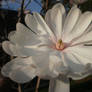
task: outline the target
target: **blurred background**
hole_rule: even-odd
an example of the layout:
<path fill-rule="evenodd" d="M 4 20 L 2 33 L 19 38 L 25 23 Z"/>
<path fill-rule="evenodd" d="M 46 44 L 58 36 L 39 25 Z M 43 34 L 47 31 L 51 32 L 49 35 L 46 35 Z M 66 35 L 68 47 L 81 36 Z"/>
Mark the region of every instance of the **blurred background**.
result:
<path fill-rule="evenodd" d="M 75 3 L 76 5 L 77 3 L 78 7 L 83 11 L 81 12 L 88 11 L 92 11 L 92 0 L 0 0 L 0 71 L 2 67 L 2 66 L 8 62 L 10 61 L 11 57 L 5 53 L 2 49 L 1 44 L 4 40 L 8 40 L 8 33 L 16 29 L 16 24 L 19 20 L 20 17 L 20 22 L 24 23 L 24 20 L 25 14 L 34 12 L 38 12 L 44 17 L 47 10 L 49 9 L 55 4 L 59 2 L 61 3 L 65 6 L 67 13 Z M 5 77 L 1 75 L 1 72 L 0 74 L 0 92 L 35 92 L 36 88 L 37 81 L 38 79 L 37 77 L 28 83 L 24 84 L 18 84 L 14 82 L 8 78 L 5 78 Z M 71 79 L 70 80 L 71 83 L 70 88 L 71 92 L 92 92 L 92 76 L 88 76 L 87 78 L 81 80 L 75 81 Z M 49 81 L 47 80 L 40 80 L 40 83 L 38 91 L 41 92 L 48 92 Z"/>

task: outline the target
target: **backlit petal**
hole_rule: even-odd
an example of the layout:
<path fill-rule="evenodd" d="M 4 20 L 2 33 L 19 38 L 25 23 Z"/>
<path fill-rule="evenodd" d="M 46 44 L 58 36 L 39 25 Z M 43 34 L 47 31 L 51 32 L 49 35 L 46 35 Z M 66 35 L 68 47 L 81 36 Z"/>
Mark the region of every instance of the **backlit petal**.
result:
<path fill-rule="evenodd" d="M 40 14 L 35 12 L 34 14 L 33 12 L 33 15 L 35 18 L 38 24 L 36 27 L 37 27 L 39 31 L 45 31 L 47 33 L 45 34 L 41 34 L 44 35 L 48 35 L 52 37 L 54 36 L 53 32 L 52 32 L 44 20 Z M 39 29 L 40 28 L 42 29 Z"/>
<path fill-rule="evenodd" d="M 61 4 L 56 4 L 52 9 L 47 11 L 45 18 L 46 22 L 51 29 L 58 38 L 59 40 L 61 38 L 62 28 L 65 17 L 65 9 L 63 5 Z"/>
<path fill-rule="evenodd" d="M 8 41 L 4 41 L 2 44 L 3 50 L 8 54 L 12 56 L 14 56 L 14 54 L 11 49 L 10 46 L 10 45 L 15 46 Z"/>
<path fill-rule="evenodd" d="M 16 36 L 16 43 L 23 46 L 26 45 L 32 45 L 36 44 L 40 42 L 37 35 L 30 30 L 24 25 L 20 23 L 17 23 L 17 27 Z"/>
<path fill-rule="evenodd" d="M 92 21 L 92 13 L 90 12 L 85 12 L 85 13 L 81 15 L 76 24 L 70 33 L 64 40 L 66 42 L 68 42 L 77 37 L 84 33 Z"/>
<path fill-rule="evenodd" d="M 90 25 L 89 26 L 85 32 L 80 36 L 79 36 L 72 40 L 72 45 L 87 44 L 92 44 L 92 24 Z"/>
<path fill-rule="evenodd" d="M 74 6 L 69 12 L 65 20 L 64 27 L 63 28 L 63 32 L 62 36 L 64 37 L 62 37 L 63 41 L 66 37 L 68 37 L 71 32 L 76 24 L 81 14 L 80 8 L 79 10 L 77 7 L 78 6 Z"/>
<path fill-rule="evenodd" d="M 2 72 L 3 75 L 9 77 L 13 80 L 19 83 L 24 83 L 29 81 L 34 77 L 36 76 L 36 71 L 37 73 L 36 68 L 32 61 L 31 57 L 27 58 L 16 58 L 9 62 L 3 67 L 1 72 Z"/>
<path fill-rule="evenodd" d="M 70 86 L 69 79 L 64 76 L 60 77 L 62 78 L 51 79 L 50 81 L 49 88 L 49 92 L 69 92 L 70 90 Z"/>

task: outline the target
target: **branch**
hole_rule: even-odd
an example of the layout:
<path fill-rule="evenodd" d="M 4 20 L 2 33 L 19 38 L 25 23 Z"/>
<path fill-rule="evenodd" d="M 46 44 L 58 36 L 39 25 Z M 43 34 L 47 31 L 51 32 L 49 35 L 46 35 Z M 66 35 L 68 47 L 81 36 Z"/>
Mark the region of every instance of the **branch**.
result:
<path fill-rule="evenodd" d="M 19 12 L 19 20 L 17 21 L 23 22 L 24 18 L 23 16 L 24 14 L 24 1 L 26 0 L 22 0 L 21 6 L 21 10 Z"/>
<path fill-rule="evenodd" d="M 20 83 L 19 85 L 18 83 L 18 92 L 22 92 L 21 87 Z"/>
<path fill-rule="evenodd" d="M 36 88 L 35 92 L 38 92 L 38 90 L 40 82 L 40 77 L 38 77 L 37 81 Z"/>
<path fill-rule="evenodd" d="M 50 0 L 46 0 L 46 11 L 48 8 L 48 1 Z"/>

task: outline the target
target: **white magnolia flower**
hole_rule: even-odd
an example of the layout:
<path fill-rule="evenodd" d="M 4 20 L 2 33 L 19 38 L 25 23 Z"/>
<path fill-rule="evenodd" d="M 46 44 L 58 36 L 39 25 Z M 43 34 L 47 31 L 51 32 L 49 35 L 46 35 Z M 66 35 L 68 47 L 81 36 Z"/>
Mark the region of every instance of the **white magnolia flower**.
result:
<path fill-rule="evenodd" d="M 85 77 L 91 74 L 92 74 L 92 46 L 87 45 L 92 43 L 92 13 L 90 12 L 86 12 L 82 14 L 80 10 L 75 6 L 71 9 L 67 16 L 66 15 L 64 6 L 62 4 L 58 3 L 52 9 L 48 10 L 45 17 L 45 22 L 44 19 L 37 13 L 33 13 L 33 15 L 27 14 L 25 18 L 25 22 L 29 28 L 20 23 L 17 23 L 16 31 L 11 32 L 9 35 L 9 40 L 11 41 L 6 41 L 2 43 L 3 48 L 8 54 L 13 56 L 17 56 L 18 57 L 14 59 L 5 65 L 2 69 L 2 74 L 8 77 L 17 82 L 22 83 L 29 81 L 36 76 L 40 76 L 42 78 L 51 79 L 50 84 L 49 91 L 52 92 L 63 92 L 68 92 L 69 90 L 69 78 L 75 79 L 75 80 L 84 78 Z"/>

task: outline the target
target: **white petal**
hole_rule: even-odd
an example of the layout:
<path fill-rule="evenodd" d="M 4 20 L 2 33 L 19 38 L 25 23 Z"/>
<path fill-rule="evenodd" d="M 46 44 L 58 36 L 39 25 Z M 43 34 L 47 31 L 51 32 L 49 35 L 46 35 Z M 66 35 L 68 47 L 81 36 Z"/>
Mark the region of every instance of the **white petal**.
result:
<path fill-rule="evenodd" d="M 50 46 L 52 43 L 50 38 L 49 40 L 49 37 L 45 35 L 41 36 L 39 36 L 36 34 L 35 34 L 25 26 L 23 24 L 19 23 L 17 23 L 17 30 L 15 34 L 10 36 L 9 39 L 10 37 L 10 41 L 12 38 L 12 43 L 13 41 L 15 45 L 14 46 L 10 46 L 10 47 L 12 51 L 12 52 L 16 53 L 17 56 L 23 56 L 21 57 L 35 55 L 36 53 L 36 55 L 40 53 L 45 50 L 45 51 L 50 49 L 47 47 Z"/>
<path fill-rule="evenodd" d="M 81 51 L 81 48 L 82 48 L 84 47 L 79 48 L 80 49 L 77 48 L 78 49 L 71 47 L 69 47 L 69 49 L 68 47 L 62 55 L 64 56 L 63 62 L 65 62 L 65 66 L 68 67 L 67 77 L 72 78 L 75 80 L 83 79 L 84 78 L 92 74 L 92 61 L 91 63 L 92 59 L 92 58 L 89 57 L 89 55 L 87 56 L 88 53 L 87 52 L 86 53 L 87 49 L 85 51 L 85 47 L 83 51 L 83 49 Z"/>
<path fill-rule="evenodd" d="M 17 42 L 16 41 L 16 36 L 15 38 L 16 32 L 17 31 L 13 31 L 8 34 L 8 39 L 13 43 Z"/>
<path fill-rule="evenodd" d="M 36 68 L 32 61 L 31 57 L 27 58 L 18 58 L 14 59 L 6 64 L 2 69 L 2 71 L 1 71 L 3 75 L 9 77 L 13 80 L 19 83 L 24 83 L 29 81 L 34 77 L 36 76 L 36 72 L 37 72 Z"/>
<path fill-rule="evenodd" d="M 33 60 L 35 64 L 35 66 L 36 64 L 39 69 L 41 74 L 38 75 L 41 76 L 46 76 L 48 74 L 49 70 L 49 55 L 43 53 L 43 54 L 35 56 L 32 56 L 32 60 Z"/>
<path fill-rule="evenodd" d="M 59 39 L 61 39 L 62 28 L 65 17 L 65 9 L 63 5 L 61 4 L 56 4 L 51 10 L 47 11 L 45 18 L 46 22 L 54 33 L 58 38 Z"/>
<path fill-rule="evenodd" d="M 22 46 L 17 44 L 16 45 L 12 45 L 11 43 L 9 43 L 10 44 L 9 47 L 6 46 L 6 48 L 9 48 L 9 50 L 11 50 L 11 52 L 13 52 L 13 54 L 10 54 L 10 55 L 13 55 L 13 56 L 18 56 L 18 57 L 26 57 L 26 56 L 36 56 L 36 55 L 39 55 L 44 53 L 45 54 L 45 53 L 48 53 L 51 52 L 53 49 L 47 46 L 50 46 L 51 43 L 49 45 L 48 44 L 37 44 L 35 47 L 33 44 L 32 46 L 29 45 L 29 46 Z M 7 52 L 9 54 L 8 52 Z M 44 41 L 43 41 L 44 42 Z M 46 41 L 45 42 L 46 42 Z M 5 47 L 4 48 L 5 48 Z"/>
<path fill-rule="evenodd" d="M 85 12 L 85 13 L 81 15 L 77 22 L 75 26 L 67 37 L 67 38 L 64 39 L 65 42 L 68 42 L 75 38 L 79 36 L 85 32 L 87 28 L 90 24 L 92 20 L 92 13 L 90 12 Z"/>
<path fill-rule="evenodd" d="M 14 51 L 20 56 L 22 55 L 23 56 L 34 56 L 39 55 L 45 53 L 43 54 L 48 53 L 53 51 L 53 48 L 48 47 L 51 46 L 51 42 L 48 46 L 48 44 L 43 44 L 45 43 L 41 44 L 38 44 L 34 46 L 35 45 L 30 46 L 32 45 L 26 46 L 24 46 L 16 45 L 16 49 L 18 50 Z M 14 50 L 12 47 L 11 48 Z M 44 41 L 43 40 L 43 42 L 44 42 Z"/>
<path fill-rule="evenodd" d="M 74 79 L 80 79 L 85 77 L 91 74 L 92 74 L 92 54 L 91 55 L 92 50 L 91 52 L 92 48 L 91 46 L 73 46 L 75 47 L 70 47 L 66 49 L 63 55 L 64 55 L 64 59 L 63 60 L 69 69 L 68 70 L 70 71 L 68 75 L 69 75 Z M 87 65 L 90 65 L 91 67 L 88 67 L 87 69 Z"/>
<path fill-rule="evenodd" d="M 36 70 L 30 66 L 29 66 L 25 68 L 20 68 L 16 69 L 12 72 L 10 73 L 9 77 L 14 81 L 18 83 L 25 83 L 30 81 L 36 76 L 35 71 L 36 73 Z"/>
<path fill-rule="evenodd" d="M 49 88 L 49 92 L 69 92 L 70 90 L 70 88 L 69 79 L 64 77 L 65 78 L 59 79 L 51 79 L 50 81 Z"/>
<path fill-rule="evenodd" d="M 76 73 L 80 73 L 84 71 L 85 67 L 82 63 L 81 64 L 80 58 L 76 57 L 72 52 L 70 53 L 63 53 L 64 57 L 64 61 L 69 69 L 69 71 L 75 72 Z"/>
<path fill-rule="evenodd" d="M 15 54 L 11 51 L 10 46 L 10 45 L 14 45 L 12 44 L 8 41 L 4 41 L 2 44 L 2 47 L 5 52 L 10 55 L 14 55 Z"/>
<path fill-rule="evenodd" d="M 36 20 L 33 15 L 29 14 L 28 13 L 25 17 L 25 21 L 28 27 L 34 31 L 35 33 L 39 34 L 39 31 L 41 30 L 37 29 L 38 24 Z"/>
<path fill-rule="evenodd" d="M 92 53 L 91 55 L 92 51 L 92 46 L 83 46 L 79 45 L 79 46 L 68 47 L 66 50 L 67 52 L 71 52 L 71 51 L 81 56 L 92 60 Z M 92 62 L 88 62 L 91 63 L 92 63 Z M 87 61 L 86 60 L 86 62 L 87 62 Z"/>
<path fill-rule="evenodd" d="M 72 78 L 74 80 L 80 80 L 87 77 L 88 76 L 92 75 L 92 64 L 89 64 L 85 65 L 85 70 L 84 71 L 80 73 L 72 72 L 73 71 L 68 72 L 68 73 L 67 77 L 70 78 Z"/>
<path fill-rule="evenodd" d="M 72 45 L 76 45 L 79 44 L 77 45 L 82 44 L 87 44 L 92 43 L 92 24 L 90 25 L 89 26 L 85 32 L 83 32 L 85 33 L 80 36 L 72 40 Z"/>
<path fill-rule="evenodd" d="M 47 76 L 54 77 L 59 76 L 57 75 L 61 72 L 62 68 L 61 65 L 62 63 L 60 58 L 52 54 L 55 52 L 51 52 L 47 53 L 43 53 L 34 57 L 33 55 L 32 58 L 34 62 L 39 68 L 40 71 L 41 69 L 41 75 L 39 76 Z M 57 53 L 56 51 L 55 53 Z M 56 62 L 56 60 L 57 60 L 57 61 Z M 56 64 L 58 65 L 55 65 Z"/>
<path fill-rule="evenodd" d="M 19 56 L 23 57 L 28 56 L 26 55 L 22 52 L 21 51 L 19 48 L 19 46 L 17 46 L 8 41 L 4 41 L 2 44 L 3 50 L 8 54 L 12 56 L 17 56 L 21 57 Z"/>
<path fill-rule="evenodd" d="M 78 6 L 74 6 L 70 11 L 67 16 L 64 24 L 62 36 L 63 36 L 62 39 L 66 39 L 65 38 L 69 36 L 67 35 L 69 35 L 76 24 L 76 23 L 79 18 L 81 14 L 80 8 L 79 10 L 77 7 Z"/>
<path fill-rule="evenodd" d="M 53 33 L 45 22 L 41 15 L 37 13 L 33 13 L 33 15 L 35 18 L 37 22 L 38 23 L 36 27 L 37 27 L 38 30 L 42 32 L 41 34 L 44 35 L 50 35 L 52 38 L 54 36 Z M 44 33 L 41 31 L 45 31 L 45 33 Z"/>
<path fill-rule="evenodd" d="M 21 46 L 28 45 L 32 45 L 36 44 L 40 42 L 37 35 L 30 30 L 24 25 L 20 23 L 17 23 L 17 27 L 16 36 L 16 44 L 23 45 Z"/>
<path fill-rule="evenodd" d="M 36 33 L 40 35 L 47 35 L 47 31 L 46 33 L 47 28 L 45 31 L 45 29 L 40 23 L 36 17 L 39 17 L 34 15 L 36 14 L 30 15 L 32 14 L 27 14 L 25 18 L 25 21 L 28 27 L 30 27 L 30 29 L 31 29 Z"/>
<path fill-rule="evenodd" d="M 54 75 L 55 74 L 57 76 L 60 74 L 65 74 L 67 71 L 66 66 L 65 68 L 62 60 L 62 56 L 61 58 L 60 54 L 56 54 L 58 55 L 50 55 L 49 59 L 50 58 L 49 66 L 51 73 L 52 71 Z"/>

